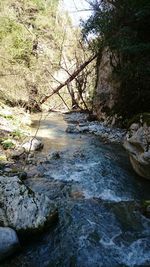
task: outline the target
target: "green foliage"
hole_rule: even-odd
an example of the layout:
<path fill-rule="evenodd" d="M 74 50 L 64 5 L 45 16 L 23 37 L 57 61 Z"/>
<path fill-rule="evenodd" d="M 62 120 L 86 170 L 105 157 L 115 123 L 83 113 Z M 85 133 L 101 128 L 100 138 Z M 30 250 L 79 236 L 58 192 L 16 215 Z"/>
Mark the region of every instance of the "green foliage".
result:
<path fill-rule="evenodd" d="M 0 117 L 7 118 L 5 119 L 13 120 L 14 119 L 12 115 L 10 115 L 0 114 Z"/>
<path fill-rule="evenodd" d="M 23 25 L 19 24 L 14 18 L 8 17 L 1 17 L 0 20 L 0 43 L 1 41 L 2 45 L 5 45 L 7 53 L 11 56 L 12 59 L 19 62 L 23 62 L 27 63 L 29 60 L 29 56 L 31 55 L 32 47 L 32 40 L 27 35 L 26 30 Z"/>
<path fill-rule="evenodd" d="M 6 150 L 14 147 L 15 145 L 11 139 L 8 139 L 1 141 L 1 143 L 4 149 Z"/>
<path fill-rule="evenodd" d="M 91 54 L 91 51 L 87 51 L 87 46 L 82 45 L 80 41 L 81 37 L 81 33 L 79 29 L 74 29 L 71 24 L 71 21 L 68 14 L 63 10 L 60 11 L 61 5 L 59 0 L 0 0 L 0 47 L 0 84 L 1 82 L 0 98 L 6 100 L 8 104 L 13 106 L 18 104 L 21 107 L 27 108 L 27 105 L 33 111 L 37 111 L 41 100 L 45 95 L 49 95 L 52 90 L 61 82 L 67 78 L 67 68 L 69 73 L 73 73 L 75 69 L 79 67 Z M 84 83 L 90 92 L 89 99 L 89 103 L 92 97 L 92 92 L 94 85 L 94 65 L 92 69 L 82 73 L 82 76 L 89 76 L 84 81 Z M 48 105 L 55 108 L 62 107 L 62 100 L 58 95 L 54 95 L 50 100 Z M 71 102 L 67 88 L 63 88 L 61 91 L 61 95 L 65 100 L 69 107 Z M 72 82 L 72 86 L 76 96 L 78 95 L 75 82 Z M 82 85 L 84 99 L 88 97 Z"/>
<path fill-rule="evenodd" d="M 58 0 L 47 1 L 45 2 L 41 0 L 28 0 L 26 1 L 17 2 L 12 3 L 8 0 L 6 4 L 2 1 L 3 4 L 1 8 L 2 9 L 0 19 L 0 41 L 2 45 L 5 45 L 6 52 L 10 55 L 12 59 L 19 63 L 25 63 L 26 67 L 30 67 L 34 39 L 47 27 L 47 30 L 51 31 L 52 36 L 53 35 L 52 26 L 54 28 L 55 26 L 54 24 L 55 18 L 54 14 L 56 14 L 57 6 L 59 2 Z M 31 32 L 28 28 L 30 26 L 35 30 Z M 45 21 L 48 21 L 47 25 L 45 25 Z M 52 25 L 51 29 L 49 25 Z"/>
<path fill-rule="evenodd" d="M 50 85 L 52 77 L 48 76 L 48 71 L 52 74 L 60 68 L 61 47 L 63 42 L 65 29 L 63 24 L 68 25 L 69 21 L 65 13 L 63 17 L 59 15 L 58 8 L 59 0 L 1 0 L 0 3 L 0 81 L 1 87 L 0 94 L 0 98 L 5 100 L 9 103 L 19 104 L 21 99 L 22 102 L 28 102 L 33 87 L 37 89 L 37 95 L 32 97 L 38 102 L 42 95 L 48 93 L 50 89 Z M 67 51 L 69 56 L 71 51 Z"/>
<path fill-rule="evenodd" d="M 84 35 L 91 33 L 98 37 L 97 39 L 98 49 L 102 47 L 109 47 L 112 52 L 113 53 L 118 56 L 118 62 L 117 66 L 114 66 L 114 76 L 120 83 L 118 103 L 114 110 L 125 118 L 129 118 L 138 113 L 149 111 L 150 103 L 150 36 L 149 32 L 150 26 L 150 0 L 117 0 L 111 1 L 105 0 L 103 1 L 95 1 L 91 3 L 94 13 L 87 22 L 84 29 Z"/>
<path fill-rule="evenodd" d="M 25 136 L 24 135 L 19 129 L 15 130 L 14 130 L 11 135 L 11 136 L 16 139 L 20 139 Z"/>

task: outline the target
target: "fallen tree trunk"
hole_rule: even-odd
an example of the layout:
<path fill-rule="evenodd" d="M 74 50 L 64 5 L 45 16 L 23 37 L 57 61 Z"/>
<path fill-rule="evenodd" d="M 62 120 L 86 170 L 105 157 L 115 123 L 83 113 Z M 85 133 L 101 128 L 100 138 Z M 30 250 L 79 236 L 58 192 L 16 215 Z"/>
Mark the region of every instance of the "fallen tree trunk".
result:
<path fill-rule="evenodd" d="M 76 71 L 75 70 L 66 81 L 62 83 L 55 89 L 51 92 L 52 93 L 46 96 L 44 96 L 44 97 L 40 102 L 40 104 L 43 104 L 44 103 L 51 97 L 56 93 L 58 93 L 60 90 L 61 89 L 65 86 L 69 84 L 72 80 L 74 80 L 81 71 L 89 64 L 97 57 L 97 54 L 95 55 L 91 58 L 86 61 L 81 65 L 80 66 Z"/>

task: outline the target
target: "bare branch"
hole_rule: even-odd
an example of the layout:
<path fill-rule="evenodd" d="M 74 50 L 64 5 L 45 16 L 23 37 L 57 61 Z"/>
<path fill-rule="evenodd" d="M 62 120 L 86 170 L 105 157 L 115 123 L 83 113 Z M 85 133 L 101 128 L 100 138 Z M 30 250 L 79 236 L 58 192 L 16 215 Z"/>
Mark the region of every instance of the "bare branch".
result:
<path fill-rule="evenodd" d="M 71 76 L 64 82 L 57 87 L 52 93 L 44 97 L 43 100 L 41 100 L 40 104 L 43 104 L 45 102 L 52 96 L 56 93 L 58 93 L 60 90 L 61 89 L 68 84 L 77 77 L 78 74 L 89 64 L 97 57 L 97 54 L 95 55 L 91 58 L 86 61 L 81 65 L 80 66 L 77 70 L 73 72 Z"/>

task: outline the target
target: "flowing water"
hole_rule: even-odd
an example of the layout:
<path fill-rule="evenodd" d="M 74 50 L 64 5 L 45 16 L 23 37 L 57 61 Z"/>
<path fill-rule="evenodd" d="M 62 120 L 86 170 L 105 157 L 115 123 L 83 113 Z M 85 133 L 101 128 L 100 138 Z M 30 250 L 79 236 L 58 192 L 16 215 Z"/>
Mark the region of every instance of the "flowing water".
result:
<path fill-rule="evenodd" d="M 52 113 L 41 121 L 40 129 L 37 136 L 44 140 L 44 149 L 41 153 L 37 154 L 37 166 L 29 168 L 32 174 L 36 170 L 37 174 L 35 178 L 31 178 L 26 182 L 33 190 L 44 193 L 57 203 L 58 207 L 59 219 L 58 223 L 34 240 L 23 245 L 21 252 L 1 265 L 3 267 L 65 267 L 106 267 L 129 266 L 150 266 L 150 220 L 143 215 L 140 206 L 141 201 L 150 198 L 150 183 L 139 177 L 133 172 L 125 152 L 121 146 L 113 144 L 105 143 L 97 136 L 86 134 L 67 134 L 65 130 L 67 123 L 60 114 Z M 38 124 L 35 116 L 35 127 Z"/>

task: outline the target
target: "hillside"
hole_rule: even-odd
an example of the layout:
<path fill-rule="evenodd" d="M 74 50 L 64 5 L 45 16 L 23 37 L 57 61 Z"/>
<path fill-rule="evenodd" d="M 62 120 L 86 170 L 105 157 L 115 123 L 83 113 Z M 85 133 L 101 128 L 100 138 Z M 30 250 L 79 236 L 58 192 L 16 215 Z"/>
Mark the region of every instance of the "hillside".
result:
<path fill-rule="evenodd" d="M 41 109 L 39 105 L 40 100 L 67 77 L 69 72 L 71 73 L 76 67 L 84 61 L 86 56 L 81 43 L 80 42 L 80 30 L 73 28 L 68 15 L 60 6 L 57 0 L 48 1 L 36 0 L 18 1 L 2 0 L 0 4 L 0 57 L 1 61 L 0 66 L 0 98 L 6 100 L 7 103 L 13 105 L 19 104 L 23 106 L 26 104 L 36 110 Z M 49 104 L 52 108 L 59 107 L 63 104 L 66 107 L 65 102 L 63 103 L 59 96 L 49 102 Z M 68 91 L 64 90 L 65 98 L 68 99 Z M 67 100 L 67 106 L 71 104 L 71 100 Z"/>

